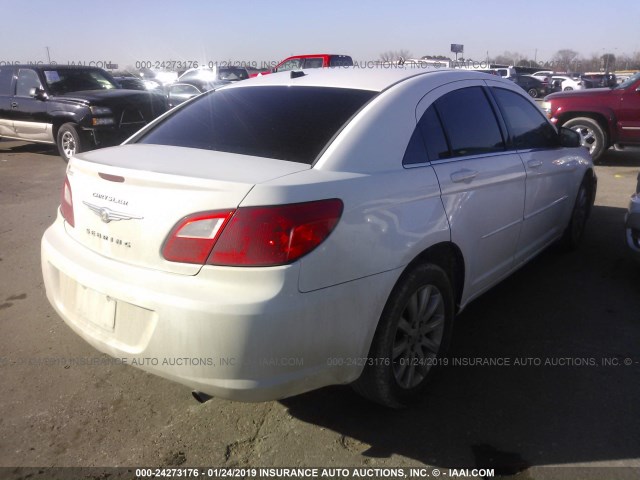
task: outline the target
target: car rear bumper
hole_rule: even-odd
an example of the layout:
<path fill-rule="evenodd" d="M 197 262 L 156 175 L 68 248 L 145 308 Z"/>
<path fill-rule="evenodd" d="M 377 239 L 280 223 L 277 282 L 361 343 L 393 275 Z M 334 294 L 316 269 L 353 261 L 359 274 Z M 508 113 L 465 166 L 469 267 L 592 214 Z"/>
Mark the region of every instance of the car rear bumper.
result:
<path fill-rule="evenodd" d="M 302 294 L 298 288 L 299 264 L 268 268 L 238 268 L 204 267 L 197 276 L 179 275 L 127 265 L 98 255 L 76 243 L 65 233 L 63 223 L 59 218 L 45 233 L 42 240 L 42 268 L 47 297 L 57 312 L 72 329 L 95 348 L 122 361 L 211 395 L 240 401 L 263 401 L 286 397 L 331 384 L 349 383 L 359 377 L 380 313 L 399 272 L 393 271 Z"/>

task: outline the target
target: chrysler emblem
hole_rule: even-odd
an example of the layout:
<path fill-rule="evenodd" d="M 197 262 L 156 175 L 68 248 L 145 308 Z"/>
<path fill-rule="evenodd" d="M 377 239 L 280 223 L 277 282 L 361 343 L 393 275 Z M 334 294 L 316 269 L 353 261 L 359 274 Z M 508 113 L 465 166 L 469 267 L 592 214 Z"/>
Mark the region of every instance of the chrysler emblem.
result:
<path fill-rule="evenodd" d="M 104 223 L 108 223 L 112 221 L 128 220 L 135 219 L 143 219 L 142 216 L 131 215 L 124 213 L 115 211 L 108 208 L 95 205 L 89 203 L 85 201 L 82 202 L 99 217 Z"/>

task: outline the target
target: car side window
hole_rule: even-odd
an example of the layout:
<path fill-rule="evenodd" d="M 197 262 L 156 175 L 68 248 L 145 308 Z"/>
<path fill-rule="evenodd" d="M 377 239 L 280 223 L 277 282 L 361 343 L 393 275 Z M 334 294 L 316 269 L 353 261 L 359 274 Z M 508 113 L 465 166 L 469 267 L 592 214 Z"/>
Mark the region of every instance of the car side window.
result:
<path fill-rule="evenodd" d="M 315 57 L 317 58 L 309 58 L 305 59 L 304 63 L 304 67 L 305 69 L 314 68 L 322 68 L 323 66 L 323 58 L 319 58 Z"/>
<path fill-rule="evenodd" d="M 34 70 L 26 69 L 20 69 L 18 75 L 16 90 L 16 96 L 30 96 L 29 91 L 34 88 L 42 88 L 41 83 L 37 74 Z"/>
<path fill-rule="evenodd" d="M 201 72 L 199 71 L 190 71 L 192 72 L 187 72 L 182 75 L 179 79 L 180 81 L 198 79 Z"/>
<path fill-rule="evenodd" d="M 11 95 L 11 87 L 13 75 L 13 68 L 4 67 L 0 67 L 0 95 Z"/>
<path fill-rule="evenodd" d="M 434 105 L 431 105 L 423 115 L 420 120 L 419 125 L 426 147 L 428 156 L 430 160 L 435 160 L 449 158 L 451 157 L 450 149 L 438 114 Z"/>
<path fill-rule="evenodd" d="M 405 166 L 425 163 L 429 161 L 420 129 L 419 127 L 416 127 L 411 137 L 403 158 L 403 165 Z"/>
<path fill-rule="evenodd" d="M 353 66 L 353 61 L 351 57 L 347 56 L 331 56 L 329 62 L 329 66 L 333 67 L 346 66 Z"/>
<path fill-rule="evenodd" d="M 443 125 L 446 136 L 449 141 L 451 156 L 455 157 L 460 156 L 473 155 L 504 151 L 505 143 L 499 125 L 492 107 L 482 87 L 467 87 L 448 93 L 436 100 L 435 107 Z"/>
<path fill-rule="evenodd" d="M 432 104 L 422 116 L 410 140 L 403 159 L 403 165 L 408 165 L 424 163 L 434 160 L 450 158 L 451 154 L 449 147 L 440 119 L 436 110 L 435 105 Z"/>
<path fill-rule="evenodd" d="M 519 94 L 510 90 L 494 87 L 492 91 L 501 111 L 511 137 L 514 147 L 521 150 L 528 149 L 553 148 L 559 146 L 559 139 L 556 131 L 547 121 L 540 110 Z"/>
<path fill-rule="evenodd" d="M 170 93 L 177 95 L 197 95 L 201 93 L 196 87 L 186 84 L 178 84 L 170 86 Z"/>
<path fill-rule="evenodd" d="M 299 69 L 301 65 L 301 59 L 292 59 L 285 62 L 277 68 L 277 71 L 285 71 Z"/>

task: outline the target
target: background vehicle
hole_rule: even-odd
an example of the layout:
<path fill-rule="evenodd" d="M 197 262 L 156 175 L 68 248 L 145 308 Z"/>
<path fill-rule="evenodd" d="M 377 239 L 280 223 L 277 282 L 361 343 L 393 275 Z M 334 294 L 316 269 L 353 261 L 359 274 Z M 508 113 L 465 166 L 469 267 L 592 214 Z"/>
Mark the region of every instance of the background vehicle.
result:
<path fill-rule="evenodd" d="M 463 63 L 455 67 L 457 69 L 461 69 L 471 71 L 475 71 L 484 73 L 488 73 L 494 75 L 504 78 L 511 79 L 518 75 L 516 67 L 510 66 L 506 66 L 491 64 L 488 68 L 485 63 L 473 64 L 465 64 Z"/>
<path fill-rule="evenodd" d="M 141 90 L 147 90 L 147 86 L 145 85 L 145 81 L 138 77 L 132 76 L 116 76 L 114 78 L 120 87 L 124 89 Z"/>
<path fill-rule="evenodd" d="M 226 358 L 227 364 L 143 363 L 141 367 L 210 395 L 250 401 L 281 398 L 331 384 L 355 382 L 355 388 L 366 397 L 393 408 L 408 404 L 425 389 L 448 345 L 455 313 L 557 240 L 575 248 L 582 237 L 596 190 L 592 164 L 575 131 L 555 128 L 526 94 L 512 82 L 469 71 L 338 70 L 312 69 L 301 77 L 284 72 L 222 87 L 173 110 L 121 146 L 72 158 L 64 184 L 60 214 L 42 240 L 43 276 L 49 300 L 68 325 L 99 350 L 119 358 Z"/>
<path fill-rule="evenodd" d="M 564 91 L 581 90 L 585 88 L 581 80 L 577 80 L 572 78 L 568 76 L 559 75 L 555 75 L 551 77 L 551 84 L 558 84 L 560 88 L 560 91 Z"/>
<path fill-rule="evenodd" d="M 544 80 L 539 79 L 539 78 L 527 75 L 515 75 L 509 78 L 509 79 L 526 91 L 532 98 L 542 97 L 550 92 L 552 87 Z"/>
<path fill-rule="evenodd" d="M 628 210 L 625 216 L 625 229 L 627 245 L 630 251 L 636 260 L 640 261 L 640 174 L 639 174 L 635 193 L 631 197 Z"/>
<path fill-rule="evenodd" d="M 12 65 L 0 67 L 0 136 L 13 139 L 57 145 L 60 154 L 66 161 L 74 154 L 94 148 L 118 144 L 168 109 L 164 95 L 147 92 L 122 89 L 114 78 L 102 69 L 90 67 L 69 67 L 54 65 Z"/>
<path fill-rule="evenodd" d="M 531 74 L 531 75 L 535 77 L 539 77 L 543 79 L 552 77 L 554 74 L 554 72 L 549 70 L 542 70 Z"/>
<path fill-rule="evenodd" d="M 353 61 L 351 57 L 346 55 L 330 54 L 310 54 L 306 55 L 297 55 L 286 58 L 273 68 L 251 76 L 263 75 L 283 71 L 318 68 L 353 66 Z"/>
<path fill-rule="evenodd" d="M 581 76 L 581 80 L 585 88 L 611 88 L 616 86 L 618 82 L 615 74 L 609 73 L 586 73 Z"/>
<path fill-rule="evenodd" d="M 143 68 L 139 72 L 140 77 L 145 82 L 146 88 L 152 90 L 152 89 L 161 88 L 174 82 L 178 79 L 178 73 L 173 71 L 155 70 Z"/>
<path fill-rule="evenodd" d="M 565 126 L 578 132 L 581 136 L 582 145 L 589 149 L 593 159 L 597 161 L 610 146 L 615 145 L 621 148 L 640 145 L 640 72 L 614 88 L 589 89 L 571 92 L 554 93 L 545 98 L 542 106 L 553 123 L 559 126 Z"/>
<path fill-rule="evenodd" d="M 187 71 L 179 77 L 177 82 L 167 87 L 167 94 L 169 109 L 199 94 L 219 87 L 224 85 L 249 78 L 249 74 L 245 68 L 235 67 L 217 67 L 214 69 L 192 69 Z"/>

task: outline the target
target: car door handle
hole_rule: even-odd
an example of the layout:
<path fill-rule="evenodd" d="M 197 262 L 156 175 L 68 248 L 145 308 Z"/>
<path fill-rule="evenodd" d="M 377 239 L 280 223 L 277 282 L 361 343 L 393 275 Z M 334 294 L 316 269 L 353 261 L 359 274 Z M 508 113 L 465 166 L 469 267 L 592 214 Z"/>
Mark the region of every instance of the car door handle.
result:
<path fill-rule="evenodd" d="M 543 165 L 543 162 L 539 160 L 529 160 L 527 163 L 528 167 L 533 168 L 537 168 Z"/>
<path fill-rule="evenodd" d="M 18 109 L 18 103 L 16 102 L 12 102 L 11 104 L 11 108 L 14 109 Z"/>
<path fill-rule="evenodd" d="M 451 173 L 450 178 L 455 183 L 469 182 L 477 176 L 479 172 L 477 171 L 467 169 L 464 169 Z"/>

